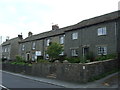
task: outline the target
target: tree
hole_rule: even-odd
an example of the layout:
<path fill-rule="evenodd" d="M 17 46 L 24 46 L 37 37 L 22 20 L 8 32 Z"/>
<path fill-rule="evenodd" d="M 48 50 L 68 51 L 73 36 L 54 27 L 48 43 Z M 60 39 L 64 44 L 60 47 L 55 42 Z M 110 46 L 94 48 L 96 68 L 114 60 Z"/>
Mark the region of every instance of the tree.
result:
<path fill-rule="evenodd" d="M 46 52 L 49 56 L 50 61 L 51 60 L 59 58 L 59 54 L 61 54 L 63 50 L 63 46 L 62 46 L 59 44 L 55 42 L 52 42 L 50 45 L 50 47 L 49 45 Z"/>

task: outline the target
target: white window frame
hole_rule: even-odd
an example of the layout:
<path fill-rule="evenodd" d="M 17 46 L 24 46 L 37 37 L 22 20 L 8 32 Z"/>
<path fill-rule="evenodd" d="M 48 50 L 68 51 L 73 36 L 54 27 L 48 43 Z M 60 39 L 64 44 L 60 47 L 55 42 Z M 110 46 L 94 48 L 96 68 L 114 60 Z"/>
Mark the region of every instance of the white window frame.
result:
<path fill-rule="evenodd" d="M 5 52 L 7 52 L 7 48 L 5 48 Z"/>
<path fill-rule="evenodd" d="M 50 44 L 50 39 L 47 39 L 46 41 L 46 45 L 49 46 Z"/>
<path fill-rule="evenodd" d="M 74 32 L 73 34 L 72 32 L 72 38 L 73 40 L 78 39 L 78 32 Z"/>
<path fill-rule="evenodd" d="M 60 56 L 64 55 L 64 51 L 63 51 L 59 54 Z"/>
<path fill-rule="evenodd" d="M 49 54 L 46 54 L 45 56 L 48 61 L 49 58 Z"/>
<path fill-rule="evenodd" d="M 22 51 L 26 50 L 25 49 L 25 45 L 23 43 L 22 47 Z"/>
<path fill-rule="evenodd" d="M 78 49 L 71 49 L 71 55 L 74 56 L 78 56 Z"/>
<path fill-rule="evenodd" d="M 35 53 L 32 53 L 32 61 L 35 61 Z"/>
<path fill-rule="evenodd" d="M 64 44 L 64 36 L 61 36 L 60 39 L 60 44 Z"/>
<path fill-rule="evenodd" d="M 108 34 L 107 33 L 106 27 L 101 27 L 103 28 L 98 28 L 98 36 L 104 35 Z"/>
<path fill-rule="evenodd" d="M 98 46 L 98 55 L 107 55 L 107 46 Z"/>
<path fill-rule="evenodd" d="M 34 41 L 32 44 L 32 48 L 34 51 L 36 44 Z"/>

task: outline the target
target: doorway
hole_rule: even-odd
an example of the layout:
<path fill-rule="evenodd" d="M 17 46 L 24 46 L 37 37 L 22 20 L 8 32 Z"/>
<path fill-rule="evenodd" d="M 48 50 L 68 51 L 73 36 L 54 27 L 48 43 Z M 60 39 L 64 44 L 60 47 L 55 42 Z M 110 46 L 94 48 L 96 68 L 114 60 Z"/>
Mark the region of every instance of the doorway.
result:
<path fill-rule="evenodd" d="M 30 59 L 30 53 L 27 53 L 26 56 L 26 61 L 29 61 Z"/>
<path fill-rule="evenodd" d="M 83 57 L 89 54 L 89 47 L 83 47 Z"/>

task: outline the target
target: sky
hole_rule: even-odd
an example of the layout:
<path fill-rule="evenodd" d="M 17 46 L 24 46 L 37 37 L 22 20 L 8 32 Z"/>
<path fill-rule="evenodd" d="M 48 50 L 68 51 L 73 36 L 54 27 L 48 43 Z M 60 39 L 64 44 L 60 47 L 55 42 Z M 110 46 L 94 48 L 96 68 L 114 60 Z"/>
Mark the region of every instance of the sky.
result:
<path fill-rule="evenodd" d="M 2 36 L 2 42 L 6 40 L 5 39 L 8 35 L 10 39 L 19 36 L 17 35 L 22 33 L 24 39 L 25 38 L 28 36 L 28 32 L 30 31 L 34 34 L 36 34 L 51 30 L 53 24 L 58 24 L 60 28 L 72 25 L 77 23 L 83 20 L 91 18 L 105 14 L 118 10 L 118 4 L 119 0 L 0 0 L 0 36 Z"/>

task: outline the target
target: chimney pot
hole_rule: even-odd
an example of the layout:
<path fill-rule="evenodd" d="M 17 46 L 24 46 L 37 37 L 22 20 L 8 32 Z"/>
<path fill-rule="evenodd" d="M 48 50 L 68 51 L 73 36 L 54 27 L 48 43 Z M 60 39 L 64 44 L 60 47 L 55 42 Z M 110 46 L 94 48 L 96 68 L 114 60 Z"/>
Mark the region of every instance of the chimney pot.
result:
<path fill-rule="evenodd" d="M 56 25 L 52 25 L 52 30 L 56 30 L 60 28 L 59 27 L 56 23 Z"/>
<path fill-rule="evenodd" d="M 32 34 L 34 33 L 30 32 L 28 33 L 28 37 L 31 36 L 32 36 Z"/>

